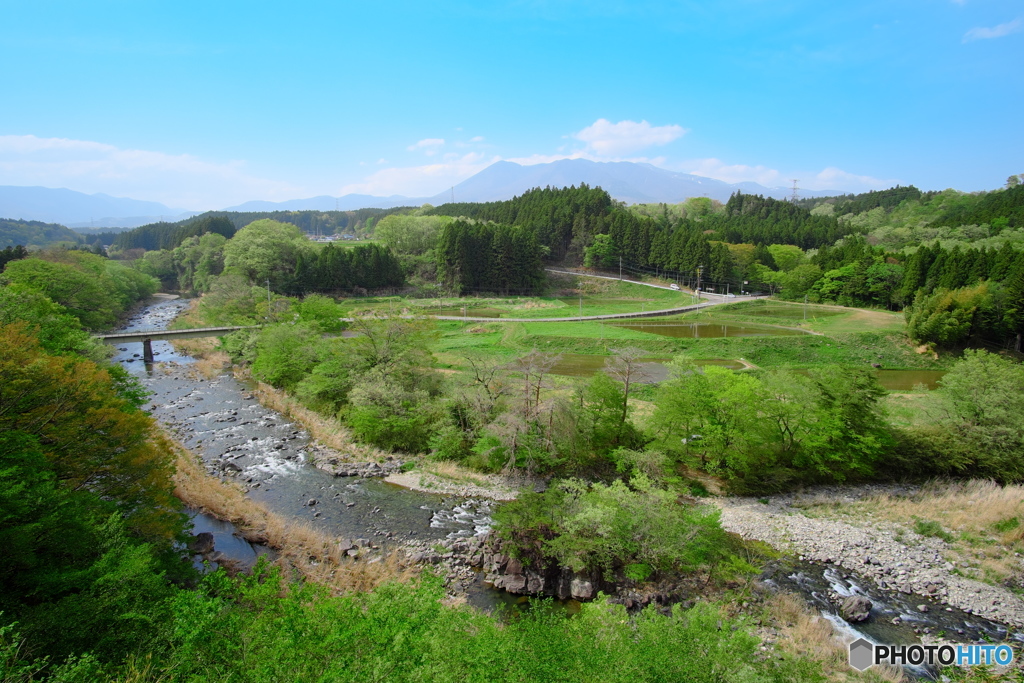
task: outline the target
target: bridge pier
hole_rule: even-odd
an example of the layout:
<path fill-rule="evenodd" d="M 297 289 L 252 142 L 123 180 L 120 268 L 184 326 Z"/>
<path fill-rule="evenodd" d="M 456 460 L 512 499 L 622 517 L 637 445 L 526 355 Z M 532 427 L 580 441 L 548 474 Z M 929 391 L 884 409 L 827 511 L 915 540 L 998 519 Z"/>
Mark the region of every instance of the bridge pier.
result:
<path fill-rule="evenodd" d="M 143 359 L 145 363 L 154 363 L 154 357 L 152 347 L 152 341 L 149 337 L 143 340 Z"/>

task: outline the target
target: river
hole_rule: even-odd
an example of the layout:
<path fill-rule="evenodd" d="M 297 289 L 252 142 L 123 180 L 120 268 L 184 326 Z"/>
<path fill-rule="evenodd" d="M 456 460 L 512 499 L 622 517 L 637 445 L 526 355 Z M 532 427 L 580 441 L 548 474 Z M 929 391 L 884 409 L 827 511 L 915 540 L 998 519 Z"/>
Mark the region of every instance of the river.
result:
<path fill-rule="evenodd" d="M 195 359 L 176 352 L 168 341 L 153 341 L 155 364 L 144 364 L 141 359 L 141 343 L 122 344 L 114 358 L 135 375 L 152 394 L 146 409 L 188 448 L 200 456 L 210 472 L 242 483 L 252 498 L 265 504 L 275 513 L 306 522 L 337 537 L 370 539 L 374 545 L 387 546 L 410 540 L 438 540 L 485 533 L 489 527 L 490 502 L 423 493 L 392 485 L 378 478 L 335 477 L 306 462 L 311 439 L 304 427 L 261 405 L 253 396 L 253 386 L 226 373 L 208 380 L 194 372 Z M 164 329 L 189 303 L 177 298 L 150 304 L 132 317 L 122 331 Z M 198 523 L 204 532 L 218 526 L 207 517 Z"/>

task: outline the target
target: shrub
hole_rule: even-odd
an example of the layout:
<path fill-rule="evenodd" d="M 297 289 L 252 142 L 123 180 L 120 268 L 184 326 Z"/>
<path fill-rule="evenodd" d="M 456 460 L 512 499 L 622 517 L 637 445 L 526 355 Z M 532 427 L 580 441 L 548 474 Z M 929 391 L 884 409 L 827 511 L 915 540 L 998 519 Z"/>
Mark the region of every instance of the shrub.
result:
<path fill-rule="evenodd" d="M 726 555 L 726 537 L 719 524 L 719 512 L 709 507 L 679 504 L 674 493 L 658 488 L 643 474 L 633 477 L 628 486 L 623 482 L 587 484 L 577 480 L 562 480 L 542 494 L 527 494 L 497 510 L 495 516 L 499 535 L 509 540 L 527 560 L 552 560 L 577 572 L 600 570 L 609 576 L 620 569 L 632 579 L 658 572 L 689 571 L 714 562 Z"/>

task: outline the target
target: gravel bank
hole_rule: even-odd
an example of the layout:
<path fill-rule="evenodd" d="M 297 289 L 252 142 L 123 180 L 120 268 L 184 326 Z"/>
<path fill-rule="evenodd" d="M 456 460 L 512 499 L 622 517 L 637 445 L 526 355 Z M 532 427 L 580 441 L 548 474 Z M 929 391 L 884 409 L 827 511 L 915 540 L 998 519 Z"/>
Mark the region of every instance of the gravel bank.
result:
<path fill-rule="evenodd" d="M 487 498 L 492 500 L 503 501 L 514 500 L 518 495 L 520 488 L 511 482 L 495 477 L 488 477 L 488 482 L 486 486 L 464 483 L 457 483 L 425 472 L 402 472 L 390 474 L 385 478 L 386 482 L 414 490 L 430 493 L 475 498 Z"/>
<path fill-rule="evenodd" d="M 803 559 L 833 564 L 874 581 L 880 588 L 925 596 L 974 614 L 1018 628 L 1024 628 L 1024 601 L 1006 588 L 987 584 L 955 574 L 956 567 L 942 557 L 946 544 L 938 538 L 921 536 L 900 525 L 865 521 L 840 521 L 807 517 L 792 505 L 796 496 L 789 494 L 763 499 L 733 497 L 717 499 L 716 504 L 721 508 L 723 527 L 747 539 L 761 540 L 780 550 L 795 553 Z M 843 489 L 850 502 L 861 496 L 880 493 L 884 488 L 875 486 Z M 835 495 L 837 489 L 829 489 L 830 494 Z"/>

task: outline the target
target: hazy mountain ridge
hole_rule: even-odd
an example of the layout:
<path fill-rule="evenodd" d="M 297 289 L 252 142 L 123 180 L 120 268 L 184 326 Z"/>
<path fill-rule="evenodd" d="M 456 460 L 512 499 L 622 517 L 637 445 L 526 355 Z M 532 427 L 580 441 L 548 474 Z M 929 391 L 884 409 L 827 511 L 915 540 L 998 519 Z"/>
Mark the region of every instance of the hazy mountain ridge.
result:
<path fill-rule="evenodd" d="M 103 227 L 107 226 L 128 227 L 128 221 L 137 221 L 135 225 L 145 224 L 161 218 L 178 218 L 183 214 L 193 215 L 199 212 L 189 212 L 184 209 L 168 207 L 160 203 L 112 196 L 100 193 L 91 195 L 63 188 L 50 188 L 35 186 L 0 186 L 0 218 L 29 220 L 61 224 L 70 227 Z"/>
<path fill-rule="evenodd" d="M 323 211 L 347 211 L 365 208 L 391 208 L 399 206 L 418 206 L 430 200 L 426 198 L 411 198 L 399 195 L 393 195 L 389 197 L 378 197 L 370 195 L 356 194 L 349 194 L 337 198 L 325 195 L 304 199 L 289 200 L 281 202 L 274 202 L 258 200 L 246 202 L 242 204 L 225 208 L 223 211 L 251 212 L 296 211 L 306 210 Z"/>

